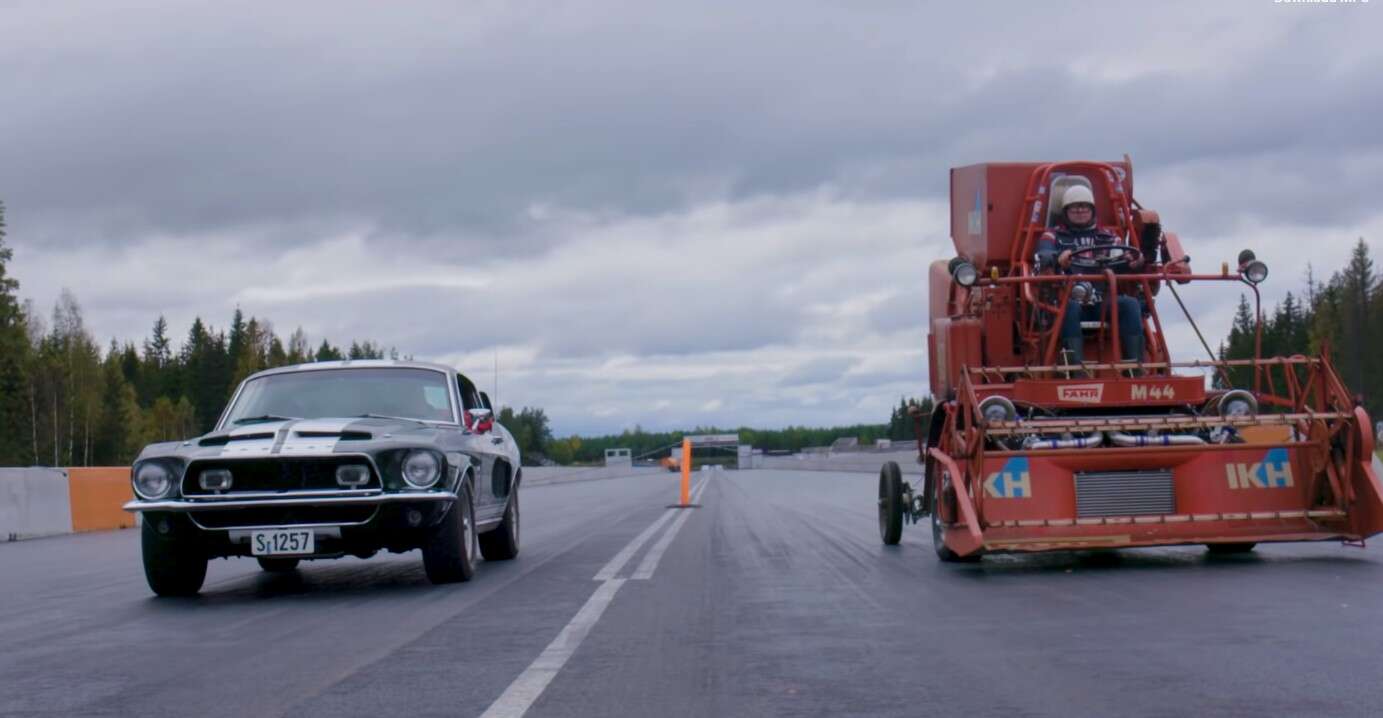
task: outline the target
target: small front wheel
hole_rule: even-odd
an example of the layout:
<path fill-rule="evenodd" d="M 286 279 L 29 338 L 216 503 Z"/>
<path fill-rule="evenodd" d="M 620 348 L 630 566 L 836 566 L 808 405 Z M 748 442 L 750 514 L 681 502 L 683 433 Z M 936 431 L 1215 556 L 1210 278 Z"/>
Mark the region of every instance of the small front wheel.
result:
<path fill-rule="evenodd" d="M 903 496 L 901 471 L 897 462 L 889 461 L 884 464 L 880 472 L 878 506 L 880 536 L 885 545 L 896 545 L 900 542 L 903 524 Z"/>

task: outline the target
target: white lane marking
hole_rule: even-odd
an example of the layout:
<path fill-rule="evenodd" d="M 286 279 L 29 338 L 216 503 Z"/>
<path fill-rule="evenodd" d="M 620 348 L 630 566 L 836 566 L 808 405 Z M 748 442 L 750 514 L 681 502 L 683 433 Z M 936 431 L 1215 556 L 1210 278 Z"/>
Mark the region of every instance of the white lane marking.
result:
<path fill-rule="evenodd" d="M 483 714 L 480 718 L 521 718 L 546 688 L 579 646 L 612 601 L 625 579 L 612 579 L 602 583 L 569 623 L 538 657 Z"/>
<path fill-rule="evenodd" d="M 671 544 L 680 529 L 693 512 L 693 509 L 681 509 L 678 518 L 646 555 L 631 578 L 635 580 L 646 580 L 652 577 L 663 555 Z M 696 503 L 709 481 L 704 479 L 691 497 L 691 502 Z"/>
<path fill-rule="evenodd" d="M 617 554 L 594 576 L 593 580 L 600 581 L 607 581 L 614 578 L 633 556 L 656 532 L 660 528 L 672 518 L 675 510 L 669 508 L 664 514 L 637 536 Z"/>
<path fill-rule="evenodd" d="M 480 718 L 522 718 L 560 671 L 595 625 L 627 579 L 615 577 L 635 554 L 672 516 L 676 509 L 669 509 L 623 548 L 596 575 L 594 580 L 603 581 L 584 605 L 533 663 L 529 665 L 483 713 Z M 703 479 L 692 493 L 693 502 L 706 487 L 707 479 Z M 664 551 L 669 540 L 666 534 L 659 542 Z M 673 534 L 683 519 L 679 516 L 679 520 L 668 533 Z M 682 510 L 683 517 L 691 510 Z"/>
<path fill-rule="evenodd" d="M 593 580 L 602 581 L 613 579 L 642 547 L 647 543 L 658 530 L 671 519 L 677 510 L 669 508 L 662 516 L 637 536 L 608 562 L 593 578 Z M 698 486 L 698 490 L 706 484 L 704 478 Z"/>

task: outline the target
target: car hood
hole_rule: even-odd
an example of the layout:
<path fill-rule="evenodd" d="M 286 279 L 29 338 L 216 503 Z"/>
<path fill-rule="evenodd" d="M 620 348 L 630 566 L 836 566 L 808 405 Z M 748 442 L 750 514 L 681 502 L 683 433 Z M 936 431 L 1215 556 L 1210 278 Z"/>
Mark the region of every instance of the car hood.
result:
<path fill-rule="evenodd" d="M 187 460 L 271 457 L 315 456 L 337 453 L 362 453 L 397 447 L 433 445 L 442 434 L 456 435 L 460 430 L 454 426 L 438 426 L 400 419 L 370 418 L 319 418 L 255 423 L 212 432 L 197 438 L 181 442 L 150 445 L 139 458 L 151 458 L 155 456 L 176 456 Z"/>

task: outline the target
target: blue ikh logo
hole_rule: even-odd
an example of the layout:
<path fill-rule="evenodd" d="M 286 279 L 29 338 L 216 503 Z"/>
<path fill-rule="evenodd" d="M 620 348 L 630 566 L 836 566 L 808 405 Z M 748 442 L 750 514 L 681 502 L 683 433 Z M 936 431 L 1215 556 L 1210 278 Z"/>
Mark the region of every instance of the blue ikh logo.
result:
<path fill-rule="evenodd" d="M 988 476 L 983 483 L 985 494 L 990 497 L 999 498 L 1030 498 L 1032 494 L 1028 457 L 1015 457 L 1009 459 L 1004 465 L 1001 470 Z"/>
<path fill-rule="evenodd" d="M 1236 463 L 1226 464 L 1225 468 L 1229 489 L 1289 488 L 1295 485 L 1287 450 L 1283 448 L 1269 449 L 1262 462 L 1250 464 Z"/>

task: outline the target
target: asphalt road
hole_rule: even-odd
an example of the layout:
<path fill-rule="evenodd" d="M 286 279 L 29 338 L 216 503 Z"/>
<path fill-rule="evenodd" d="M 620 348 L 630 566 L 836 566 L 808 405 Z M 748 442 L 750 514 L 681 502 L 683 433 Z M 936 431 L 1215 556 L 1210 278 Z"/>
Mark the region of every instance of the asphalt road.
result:
<path fill-rule="evenodd" d="M 134 530 L 0 544 L 0 715 L 383 716 L 659 716 L 1015 715 L 1019 716 L 1378 715 L 1383 709 L 1383 552 L 1329 544 L 1262 547 L 1252 556 L 1211 560 L 1198 548 L 988 558 L 978 565 L 938 565 L 926 531 L 909 526 L 899 548 L 880 545 L 874 514 L 875 477 L 861 474 L 757 471 L 707 474 L 700 509 L 668 512 L 675 493 L 672 477 L 657 476 L 532 487 L 524 491 L 523 553 L 514 562 L 484 565 L 468 585 L 429 586 L 418 553 L 307 563 L 293 575 L 265 575 L 249 560 L 215 561 L 201 598 L 155 600 L 144 585 Z"/>

